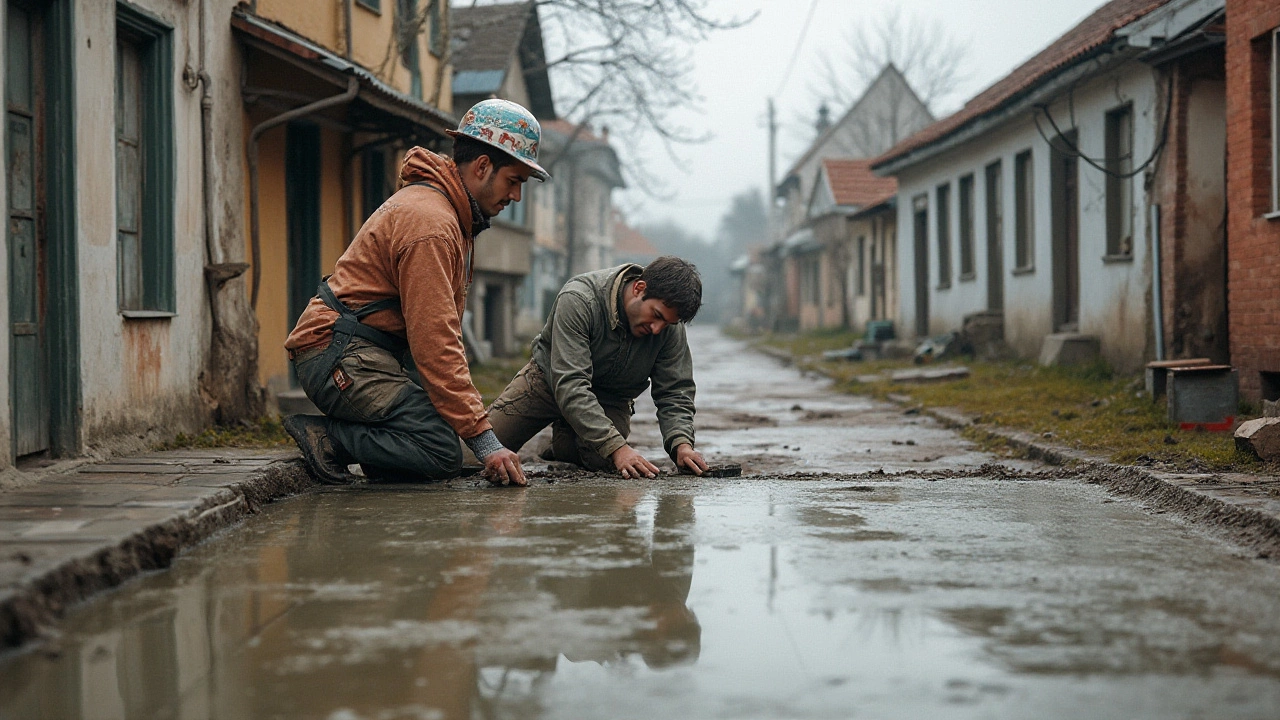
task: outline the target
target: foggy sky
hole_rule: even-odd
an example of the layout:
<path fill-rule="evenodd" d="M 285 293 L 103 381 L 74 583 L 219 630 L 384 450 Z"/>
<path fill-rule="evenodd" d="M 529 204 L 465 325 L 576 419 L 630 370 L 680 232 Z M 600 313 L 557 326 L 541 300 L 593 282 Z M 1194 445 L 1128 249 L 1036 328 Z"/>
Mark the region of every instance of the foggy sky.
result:
<path fill-rule="evenodd" d="M 614 195 L 617 203 L 633 224 L 670 219 L 699 234 L 711 237 L 732 195 L 754 186 L 763 189 L 767 182 L 767 136 L 765 116 L 766 98 L 774 96 L 780 123 L 777 173 L 780 177 L 814 137 L 813 91 L 820 50 L 837 53 L 851 25 L 860 18 L 875 17 L 894 4 L 901 8 L 903 16 L 938 18 L 950 33 L 969 47 L 964 80 L 938 117 L 942 117 L 1025 61 L 1104 3 L 1100 0 L 818 0 L 813 18 L 788 81 L 782 85 L 784 72 L 796 46 L 811 0 L 712 0 L 709 7 L 721 17 L 760 11 L 755 21 L 743 28 L 721 32 L 693 50 L 693 77 L 703 98 L 701 113 L 684 111 L 674 118 L 686 127 L 714 134 L 706 144 L 676 146 L 677 163 L 658 141 L 644 142 L 639 150 L 648 169 L 673 197 L 658 200 L 632 188 Z M 832 108 L 833 120 L 848 108 Z"/>

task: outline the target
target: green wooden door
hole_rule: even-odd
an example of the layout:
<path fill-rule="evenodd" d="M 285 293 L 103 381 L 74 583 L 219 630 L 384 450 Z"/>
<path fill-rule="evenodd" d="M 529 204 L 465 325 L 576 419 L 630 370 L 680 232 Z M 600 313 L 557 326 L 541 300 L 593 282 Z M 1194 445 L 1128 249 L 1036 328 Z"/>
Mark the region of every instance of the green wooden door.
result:
<path fill-rule="evenodd" d="M 286 126 L 286 198 L 288 287 L 288 328 L 292 329 L 313 296 L 321 278 L 320 255 L 320 181 L 321 165 L 319 128 L 314 125 L 299 123 L 291 123 Z M 291 367 L 291 384 L 297 385 Z"/>
<path fill-rule="evenodd" d="M 49 398 L 44 346 L 44 269 L 43 196 L 39 163 L 42 156 L 42 107 L 37 57 L 40 50 L 39 17 L 9 1 L 6 46 L 6 102 L 8 213 L 7 244 L 9 272 L 11 390 L 15 457 L 48 450 L 50 437 Z"/>

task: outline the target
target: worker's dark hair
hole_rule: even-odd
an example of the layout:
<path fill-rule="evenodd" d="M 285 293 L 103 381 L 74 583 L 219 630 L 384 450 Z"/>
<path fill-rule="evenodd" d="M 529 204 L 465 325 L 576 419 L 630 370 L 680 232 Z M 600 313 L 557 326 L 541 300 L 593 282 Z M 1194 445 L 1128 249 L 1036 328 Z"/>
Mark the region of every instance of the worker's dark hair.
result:
<path fill-rule="evenodd" d="M 465 135 L 458 135 L 454 137 L 453 160 L 459 166 L 472 162 L 482 156 L 488 156 L 495 171 L 500 170 L 506 166 L 516 164 L 520 161 L 510 154 L 503 150 Z"/>
<path fill-rule="evenodd" d="M 645 282 L 645 299 L 654 298 L 660 300 L 675 310 L 681 321 L 687 323 L 695 317 L 702 303 L 702 285 L 699 272 L 693 264 L 674 256 L 662 256 L 649 263 L 644 269 L 639 279 Z"/>

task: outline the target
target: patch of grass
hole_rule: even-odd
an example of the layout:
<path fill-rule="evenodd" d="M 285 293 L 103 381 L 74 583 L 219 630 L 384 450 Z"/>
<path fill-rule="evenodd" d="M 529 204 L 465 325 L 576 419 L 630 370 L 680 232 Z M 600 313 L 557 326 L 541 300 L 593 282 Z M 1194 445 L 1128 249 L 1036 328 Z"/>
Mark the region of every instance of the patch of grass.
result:
<path fill-rule="evenodd" d="M 172 440 L 159 446 L 157 449 L 164 450 L 195 448 L 221 448 L 225 447 L 262 448 L 289 446 L 293 445 L 293 439 L 284 431 L 279 417 L 271 416 L 238 425 L 212 427 L 194 435 L 179 434 Z"/>
<path fill-rule="evenodd" d="M 863 333 L 844 329 L 826 329 L 798 334 L 773 334 L 762 336 L 757 342 L 789 351 L 799 360 L 811 356 L 820 357 L 824 351 L 848 348 L 863 337 Z"/>
<path fill-rule="evenodd" d="M 969 378 L 929 384 L 893 383 L 883 372 L 914 367 L 910 359 L 867 362 L 824 361 L 815 351 L 829 336 L 774 339 L 769 343 L 791 351 L 800 368 L 820 372 L 832 378 L 841 391 L 885 398 L 892 395 L 905 396 L 924 407 L 950 407 L 980 418 L 978 422 L 1033 433 L 1054 444 L 1075 448 L 1124 464 L 1157 465 L 1191 471 L 1216 472 L 1260 472 L 1267 469 L 1253 457 L 1236 449 L 1232 434 L 1181 430 L 1168 423 L 1163 404 L 1153 403 L 1143 390 L 1141 377 L 1117 375 L 1104 362 L 1073 368 L 1046 367 L 1024 360 L 1000 362 L 962 361 L 971 371 Z M 868 375 L 881 375 L 873 382 L 859 382 Z"/>

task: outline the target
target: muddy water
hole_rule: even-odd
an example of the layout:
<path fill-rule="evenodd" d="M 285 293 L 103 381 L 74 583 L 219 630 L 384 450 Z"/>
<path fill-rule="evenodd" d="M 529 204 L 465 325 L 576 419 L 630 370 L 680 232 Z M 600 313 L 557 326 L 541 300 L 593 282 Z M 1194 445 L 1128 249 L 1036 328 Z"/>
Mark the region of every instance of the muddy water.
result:
<path fill-rule="evenodd" d="M 327 491 L 287 501 L 181 557 L 174 566 L 73 611 L 57 640 L 0 661 L 0 718 L 845 718 L 1199 718 L 1270 718 L 1280 711 L 1280 571 L 1074 481 L 915 480 L 911 479 L 796 481 L 763 477 L 728 481 L 657 480 L 640 486 L 601 478 L 539 483 L 527 490 L 375 488 Z"/>

